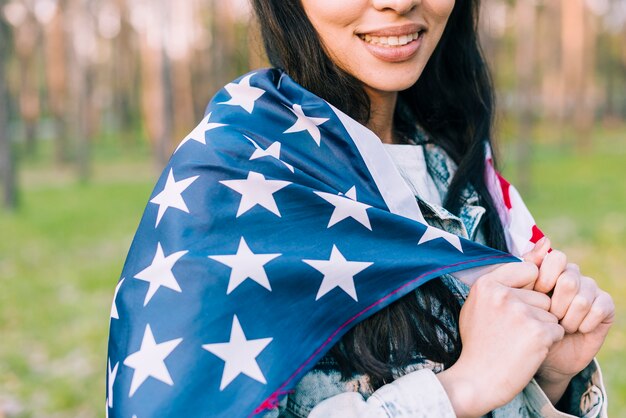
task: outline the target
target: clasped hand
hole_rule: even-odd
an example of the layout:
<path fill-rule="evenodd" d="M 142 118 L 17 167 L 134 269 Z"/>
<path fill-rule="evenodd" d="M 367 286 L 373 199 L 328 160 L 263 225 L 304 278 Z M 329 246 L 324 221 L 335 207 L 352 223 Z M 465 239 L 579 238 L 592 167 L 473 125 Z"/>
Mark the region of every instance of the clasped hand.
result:
<path fill-rule="evenodd" d="M 553 403 L 557 402 L 563 394 L 572 377 L 582 370 L 590 363 L 601 347 L 614 320 L 615 308 L 612 298 L 608 293 L 600 289 L 593 279 L 582 275 L 578 266 L 568 262 L 566 255 L 559 251 L 548 252 L 551 244 L 547 238 L 542 241 L 528 254 L 523 258 L 539 267 L 538 277 L 533 286 L 533 290 L 545 294 L 551 294 L 549 312 L 555 316 L 564 330 L 564 337 L 551 346 L 546 358 L 537 371 L 535 377 Z"/>
<path fill-rule="evenodd" d="M 597 286 L 594 280 L 582 275 L 578 267 L 568 262 L 564 253 L 557 251 L 550 251 L 550 241 L 545 239 L 537 243 L 533 250 L 524 256 L 525 262 L 506 264 L 479 278 L 472 287 L 460 314 L 459 327 L 462 344 L 462 352 L 457 362 L 450 368 L 437 375 L 447 393 L 458 417 L 478 417 L 511 401 L 534 377 L 553 403 L 560 399 L 572 378 L 589 364 L 599 350 L 613 321 L 615 308 L 611 297 Z"/>

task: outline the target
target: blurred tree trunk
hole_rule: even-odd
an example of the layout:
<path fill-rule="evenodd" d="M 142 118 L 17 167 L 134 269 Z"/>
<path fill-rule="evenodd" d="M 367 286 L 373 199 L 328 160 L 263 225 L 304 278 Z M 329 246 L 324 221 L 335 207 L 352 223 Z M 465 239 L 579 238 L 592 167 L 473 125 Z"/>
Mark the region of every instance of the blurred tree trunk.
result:
<path fill-rule="evenodd" d="M 197 123 L 194 108 L 191 66 L 193 66 L 191 52 L 193 37 L 193 29 L 196 24 L 194 20 L 196 15 L 193 1 L 179 2 L 171 9 L 171 17 L 172 32 L 169 38 L 170 44 L 168 49 L 172 65 L 171 80 L 173 96 L 173 136 L 169 139 L 172 146 L 174 141 L 179 141 L 193 129 Z"/>
<path fill-rule="evenodd" d="M 70 53 L 70 62 L 71 100 L 72 105 L 68 115 L 74 128 L 73 133 L 75 140 L 77 169 L 79 180 L 86 183 L 91 177 L 91 159 L 92 111 L 92 82 L 93 78 L 89 55 L 93 53 L 95 37 L 93 17 L 89 8 L 93 0 L 69 0 L 68 4 L 69 14 L 68 21 L 72 22 L 72 33 L 82 35 L 73 37 L 73 46 Z"/>
<path fill-rule="evenodd" d="M 9 28 L 7 23 L 3 21 L 1 14 L 0 16 L 0 37 L 3 41 L 0 44 L 0 180 L 2 183 L 2 206 L 9 209 L 13 209 L 17 207 L 17 188 L 15 158 L 9 132 L 8 103 L 9 98 L 8 96 L 6 68 L 9 60 Z"/>
<path fill-rule="evenodd" d="M 130 20 L 129 3 L 125 0 L 115 0 L 120 13 L 120 32 L 113 42 L 113 53 L 125 59 L 115 59 L 112 65 L 113 77 L 112 81 L 113 87 L 113 105 L 120 128 L 121 132 L 136 132 L 137 125 L 136 120 L 140 115 L 137 97 L 139 93 L 138 60 L 137 58 L 139 46 L 134 32 L 129 20 Z M 129 138 L 137 138 L 134 135 Z"/>
<path fill-rule="evenodd" d="M 561 48 L 560 39 L 557 35 L 560 31 L 559 23 L 560 21 L 560 3 L 555 1 L 544 2 L 541 8 L 541 12 L 537 17 L 537 38 L 542 42 L 536 42 L 537 48 L 537 58 L 536 67 L 542 76 L 541 81 L 542 111 L 547 119 L 553 120 L 559 122 L 563 121 L 561 110 L 562 101 L 560 98 L 562 93 L 561 86 Z M 560 135 L 563 128 L 562 123 L 555 123 Z"/>
<path fill-rule="evenodd" d="M 158 7 L 151 7 L 145 15 L 144 25 L 140 39 L 142 86 L 141 91 L 142 113 L 149 139 L 154 153 L 157 170 L 161 170 L 167 162 L 172 146 L 172 115 L 173 111 L 171 78 L 171 63 L 166 48 L 166 37 L 168 33 L 166 25 L 168 10 L 168 0 L 161 0 Z"/>
<path fill-rule="evenodd" d="M 234 66 L 234 58 L 236 50 L 236 35 L 235 31 L 236 27 L 232 9 L 233 5 L 229 3 L 211 0 L 212 36 L 213 41 L 212 46 L 213 77 L 215 90 L 219 89 L 237 75 Z"/>
<path fill-rule="evenodd" d="M 159 168 L 165 166 L 172 150 L 173 134 L 173 117 L 174 111 L 172 85 L 172 64 L 163 42 L 161 48 L 162 61 L 161 70 L 161 79 L 163 98 L 162 118 L 163 120 L 162 130 L 158 138 L 157 149 L 157 161 Z"/>
<path fill-rule="evenodd" d="M 591 149 L 592 143 L 592 133 L 595 120 L 595 98 L 596 94 L 595 83 L 595 69 L 596 55 L 597 17 L 592 13 L 588 11 L 583 13 L 584 33 L 582 52 L 582 59 L 581 89 L 579 93 L 579 98 L 574 116 L 574 125 L 576 128 L 576 145 L 580 151 L 586 151 Z"/>
<path fill-rule="evenodd" d="M 161 51 L 156 49 L 149 41 L 150 35 L 147 33 L 142 33 L 140 37 L 141 77 L 141 112 L 147 136 L 152 149 L 155 150 L 155 157 L 158 164 L 162 164 L 156 153 L 157 143 L 163 129 L 163 87 L 161 80 L 161 74 L 162 58 Z M 152 23 L 154 12 L 146 16 L 146 32 L 153 31 L 152 27 L 157 25 Z"/>
<path fill-rule="evenodd" d="M 65 31 L 65 23 L 63 11 L 66 2 L 62 1 L 58 5 L 54 16 L 48 25 L 45 32 L 45 54 L 46 62 L 45 66 L 49 107 L 54 123 L 54 156 L 56 164 L 64 164 L 70 161 L 68 122 L 66 118 L 68 85 L 67 84 L 67 59 L 68 41 Z"/>
<path fill-rule="evenodd" d="M 25 152 L 28 155 L 35 155 L 37 146 L 37 124 L 40 114 L 40 107 L 37 77 L 37 50 L 39 38 L 39 31 L 37 23 L 32 13 L 28 13 L 22 23 L 15 28 L 15 52 L 18 59 L 19 75 L 20 79 L 19 94 L 19 104 L 21 116 L 24 126 Z"/>
<path fill-rule="evenodd" d="M 619 115 L 617 102 L 620 98 L 619 84 L 621 64 L 619 61 L 619 55 L 621 48 L 621 42 L 617 39 L 606 37 L 600 41 L 600 44 L 604 44 L 604 48 L 600 50 L 603 58 L 599 63 L 601 67 L 604 67 L 605 80 L 604 93 L 606 100 L 606 107 L 603 113 L 604 121 L 610 123 L 615 120 L 619 119 Z"/>
<path fill-rule="evenodd" d="M 593 64 L 593 54 L 589 47 L 594 43 L 589 41 L 589 16 L 590 12 L 586 9 L 585 0 L 561 0 L 562 25 L 561 30 L 562 60 L 562 113 L 565 119 L 571 121 L 574 128 L 574 134 L 577 144 L 587 144 L 590 139 L 591 130 L 593 123 L 593 112 L 588 104 L 588 98 L 590 69 Z"/>
<path fill-rule="evenodd" d="M 531 179 L 531 164 L 532 140 L 534 121 L 533 97 L 535 92 L 533 80 L 535 65 L 535 47 L 536 7 L 534 1 L 518 1 L 515 10 L 516 34 L 516 52 L 517 90 L 516 94 L 518 101 L 515 113 L 518 121 L 518 132 L 516 144 L 516 156 L 518 172 L 517 183 L 521 192 L 525 193 L 529 191 Z"/>

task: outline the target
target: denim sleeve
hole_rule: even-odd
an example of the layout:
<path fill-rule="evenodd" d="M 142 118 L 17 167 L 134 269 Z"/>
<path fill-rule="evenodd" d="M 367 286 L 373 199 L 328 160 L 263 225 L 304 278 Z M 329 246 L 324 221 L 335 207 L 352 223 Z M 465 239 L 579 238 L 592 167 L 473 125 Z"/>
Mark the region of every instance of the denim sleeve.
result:
<path fill-rule="evenodd" d="M 553 406 L 538 384 L 533 380 L 524 390 L 526 405 L 531 415 L 536 417 L 557 418 L 573 417 L 592 418 L 607 418 L 607 398 L 600 368 L 595 358 L 586 368 L 573 378 L 562 399 L 558 402 L 557 407 Z"/>
<path fill-rule="evenodd" d="M 313 408 L 309 416 L 311 418 L 369 418 L 428 417 L 455 418 L 454 411 L 445 391 L 434 373 L 429 369 L 422 369 L 403 376 L 390 383 L 383 386 L 366 399 L 359 392 L 345 392 L 326 399 Z"/>

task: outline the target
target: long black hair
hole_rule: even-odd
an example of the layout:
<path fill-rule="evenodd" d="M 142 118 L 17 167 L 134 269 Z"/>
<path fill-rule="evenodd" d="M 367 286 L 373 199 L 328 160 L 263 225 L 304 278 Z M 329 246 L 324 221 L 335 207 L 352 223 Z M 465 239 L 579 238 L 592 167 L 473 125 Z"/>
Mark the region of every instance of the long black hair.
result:
<path fill-rule="evenodd" d="M 399 93 L 399 102 L 394 119 L 396 129 L 418 126 L 425 131 L 430 140 L 443 148 L 459 166 L 450 184 L 444 203 L 446 210 L 458 215 L 464 203 L 464 190 L 470 186 L 478 193 L 481 205 L 487 209 L 482 222 L 482 230 L 489 246 L 506 251 L 503 229 L 485 182 L 485 146 L 491 143 L 494 111 L 494 92 L 488 69 L 477 38 L 477 27 L 480 0 L 456 1 L 441 39 L 417 82 L 406 90 Z M 393 380 L 395 372 L 416 360 L 416 355 L 450 366 L 459 358 L 461 347 L 458 329 L 459 303 L 450 290 L 439 280 L 433 280 L 420 287 L 416 293 L 409 294 L 353 327 L 330 352 L 346 379 L 357 373 L 368 374 L 373 389 Z M 338 67 L 328 56 L 318 35 L 306 14 L 300 0 L 252 0 L 260 26 L 264 45 L 271 64 L 286 71 L 297 82 L 365 125 L 370 119 L 370 101 L 360 81 Z"/>

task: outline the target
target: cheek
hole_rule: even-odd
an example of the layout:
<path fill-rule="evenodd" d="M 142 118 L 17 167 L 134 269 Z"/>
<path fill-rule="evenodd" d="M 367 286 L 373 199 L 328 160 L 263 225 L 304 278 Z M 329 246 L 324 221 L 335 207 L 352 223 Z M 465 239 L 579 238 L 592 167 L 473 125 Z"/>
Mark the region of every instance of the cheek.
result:
<path fill-rule="evenodd" d="M 433 18 L 444 21 L 448 19 L 453 9 L 455 4 L 455 0 L 425 0 L 423 3 L 425 7 L 429 12 Z M 460 0 L 465 1 L 467 0 Z"/>
<path fill-rule="evenodd" d="M 339 65 L 345 69 L 350 68 L 351 55 L 350 51 L 354 50 L 354 42 L 358 40 L 354 35 L 354 29 L 368 7 L 369 0 L 301 0 L 305 12 L 311 23 L 319 35 L 320 39 L 324 45 L 327 52 Z"/>
<path fill-rule="evenodd" d="M 306 14 L 314 26 L 322 36 L 324 31 L 331 28 L 336 29 L 350 27 L 363 14 L 363 10 L 367 5 L 367 0 L 301 0 Z"/>

